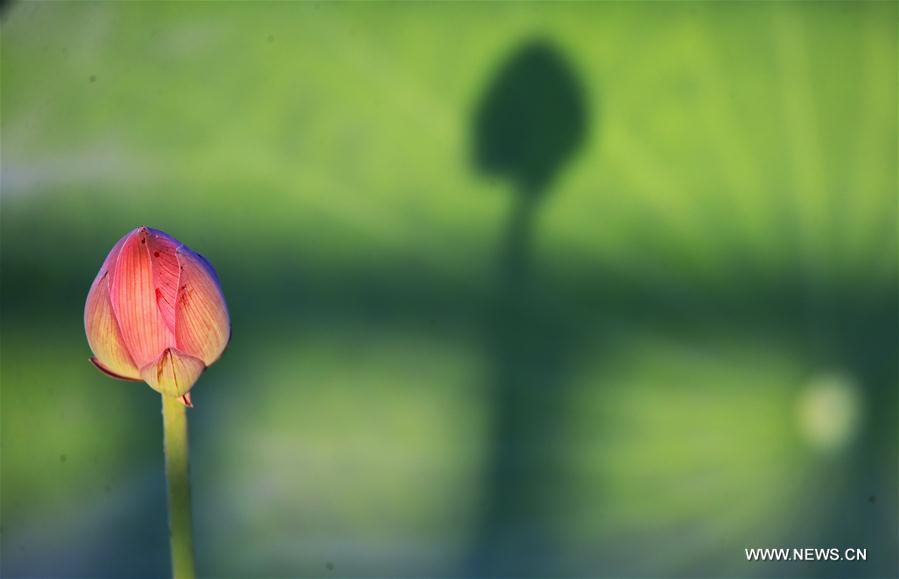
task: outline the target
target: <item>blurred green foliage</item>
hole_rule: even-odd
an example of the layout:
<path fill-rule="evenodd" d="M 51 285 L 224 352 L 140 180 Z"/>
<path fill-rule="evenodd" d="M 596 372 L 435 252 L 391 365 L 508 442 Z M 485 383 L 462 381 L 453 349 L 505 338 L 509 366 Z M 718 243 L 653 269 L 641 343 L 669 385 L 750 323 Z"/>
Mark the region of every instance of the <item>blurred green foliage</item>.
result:
<path fill-rule="evenodd" d="M 206 255 L 219 271 L 235 325 L 230 350 L 199 382 L 190 416 L 199 572 L 204 576 L 520 574 L 543 568 L 555 575 L 894 575 L 897 571 L 897 112 L 896 3 L 761 3 L 156 3 L 18 2 L 2 14 L 2 142 L 2 295 L 0 484 L 3 576 L 150 576 L 168 573 L 158 396 L 144 385 L 114 382 L 90 367 L 81 319 L 85 294 L 107 251 L 124 232 L 140 224 L 161 228 Z M 525 322 L 522 348 L 498 354 L 494 312 L 510 299 L 499 274 L 505 228 L 517 198 L 514 183 L 482 176 L 473 165 L 474 116 L 485 92 L 517 49 L 536 38 L 551 43 L 583 89 L 587 137 L 555 180 L 533 220 Z M 532 462 L 533 434 L 520 424 L 526 487 L 508 512 L 489 515 L 491 463 L 509 440 L 496 440 L 494 378 L 515 352 L 537 352 L 520 368 L 556 413 Z M 744 547 L 868 547 L 867 564 L 747 564 Z M 859 406 L 857 418 L 817 400 L 825 382 Z"/>

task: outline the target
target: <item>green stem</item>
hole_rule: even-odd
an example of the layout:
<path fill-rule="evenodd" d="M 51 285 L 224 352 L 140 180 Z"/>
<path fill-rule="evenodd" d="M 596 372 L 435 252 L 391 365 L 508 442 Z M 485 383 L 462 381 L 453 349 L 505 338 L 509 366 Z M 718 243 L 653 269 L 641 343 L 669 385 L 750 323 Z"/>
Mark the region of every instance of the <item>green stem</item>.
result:
<path fill-rule="evenodd" d="M 173 578 L 178 579 L 193 579 L 195 576 L 189 472 L 188 434 L 186 409 L 179 398 L 162 394 L 164 434 L 164 446 L 168 492 L 169 523 Z"/>

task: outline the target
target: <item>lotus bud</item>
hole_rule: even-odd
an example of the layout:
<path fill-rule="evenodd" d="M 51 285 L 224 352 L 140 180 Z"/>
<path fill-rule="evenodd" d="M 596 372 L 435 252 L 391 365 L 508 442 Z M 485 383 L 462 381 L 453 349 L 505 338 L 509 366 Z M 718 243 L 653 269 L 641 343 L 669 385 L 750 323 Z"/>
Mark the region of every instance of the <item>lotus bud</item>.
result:
<path fill-rule="evenodd" d="M 186 406 L 192 406 L 189 392 L 205 369 L 220 357 L 230 340 L 230 319 L 216 272 L 207 260 L 164 232 L 146 227 L 141 227 L 128 233 L 112 248 L 95 279 L 86 300 L 84 318 L 86 335 L 94 356 L 89 360 L 102 372 L 122 380 L 143 381 L 161 394 L 179 397 Z"/>

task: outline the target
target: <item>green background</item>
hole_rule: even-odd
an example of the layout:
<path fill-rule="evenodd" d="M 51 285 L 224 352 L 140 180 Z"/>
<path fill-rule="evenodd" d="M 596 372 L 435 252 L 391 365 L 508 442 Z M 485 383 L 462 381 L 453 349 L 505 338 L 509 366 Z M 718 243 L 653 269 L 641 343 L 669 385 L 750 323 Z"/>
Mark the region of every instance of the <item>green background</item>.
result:
<path fill-rule="evenodd" d="M 619 576 L 887 576 L 899 573 L 897 519 L 897 3 L 233 3 L 18 2 L 4 9 L 2 27 L 2 265 L 0 570 L 4 576 L 159 576 L 169 572 L 158 395 L 143 384 L 112 381 L 92 368 L 82 326 L 83 299 L 103 259 L 120 235 L 141 224 L 162 229 L 208 257 L 218 270 L 234 321 L 231 347 L 192 391 L 192 472 L 198 569 L 202 576 L 612 575 Z M 567 66 L 585 110 L 582 142 L 560 168 L 534 212 L 525 262 L 513 276 L 504 268 L 509 222 L 523 196 L 509 175 L 486 174 L 473 163 L 477 108 L 509 60 L 531 42 L 543 42 Z M 747 563 L 744 547 L 867 547 L 866 563 Z"/>

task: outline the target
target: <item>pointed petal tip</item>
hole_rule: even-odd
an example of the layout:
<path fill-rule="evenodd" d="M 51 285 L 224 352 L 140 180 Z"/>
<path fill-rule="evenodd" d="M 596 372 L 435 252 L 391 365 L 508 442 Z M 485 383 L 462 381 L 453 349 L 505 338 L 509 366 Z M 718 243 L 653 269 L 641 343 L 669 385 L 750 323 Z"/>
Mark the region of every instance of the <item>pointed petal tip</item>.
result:
<path fill-rule="evenodd" d="M 123 238 L 123 242 L 135 236 L 140 235 L 145 228 L 146 227 L 140 226 L 142 227 L 137 227 L 129 231 Z"/>
<path fill-rule="evenodd" d="M 206 368 L 202 361 L 192 356 L 183 353 L 173 348 L 167 348 L 157 359 L 141 369 L 141 375 L 150 387 L 165 395 L 176 396 L 180 397 L 186 395 L 199 378 Z"/>
<path fill-rule="evenodd" d="M 187 393 L 180 397 L 179 399 L 186 408 L 193 408 L 194 406 L 192 402 L 192 401 L 190 393 Z"/>

